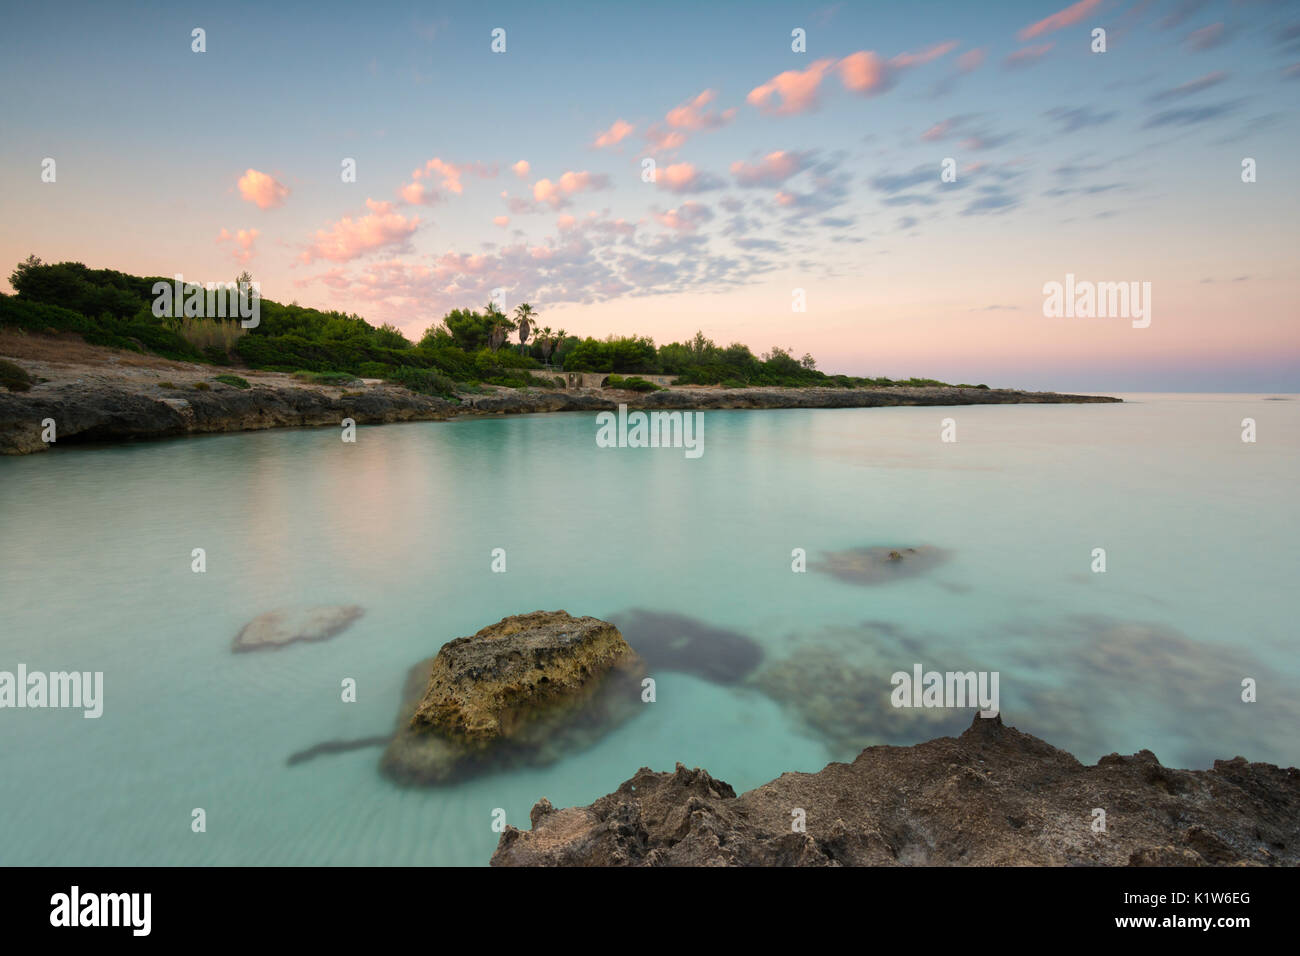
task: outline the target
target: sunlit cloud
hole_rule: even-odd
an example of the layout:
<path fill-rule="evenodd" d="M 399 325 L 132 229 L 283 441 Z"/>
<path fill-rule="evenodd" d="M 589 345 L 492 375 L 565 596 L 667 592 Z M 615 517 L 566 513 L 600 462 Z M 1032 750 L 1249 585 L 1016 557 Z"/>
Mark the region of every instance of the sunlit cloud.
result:
<path fill-rule="evenodd" d="M 309 263 L 318 258 L 336 262 L 346 262 L 387 247 L 401 247 L 407 243 L 419 224 L 419 217 L 408 218 L 395 211 L 391 203 L 367 199 L 366 203 L 369 213 L 358 218 L 344 217 L 325 229 L 317 231 L 311 244 L 299 257 L 302 262 Z"/>
<path fill-rule="evenodd" d="M 290 194 L 289 188 L 265 173 L 250 168 L 237 180 L 237 187 L 243 199 L 253 203 L 263 210 L 281 206 Z"/>
<path fill-rule="evenodd" d="M 592 145 L 597 148 L 606 148 L 614 146 L 620 143 L 635 130 L 635 126 L 618 118 L 609 128 L 598 135 Z"/>

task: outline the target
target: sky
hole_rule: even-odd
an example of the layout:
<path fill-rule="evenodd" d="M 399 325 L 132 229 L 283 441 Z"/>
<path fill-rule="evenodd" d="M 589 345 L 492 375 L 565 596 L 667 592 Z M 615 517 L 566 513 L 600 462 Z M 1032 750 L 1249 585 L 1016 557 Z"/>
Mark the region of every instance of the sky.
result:
<path fill-rule="evenodd" d="M 855 3 L 324 3 L 307 4 L 49 3 L 8 8 L 0 41 L 0 264 L 29 256 L 200 282 L 227 281 L 247 268 L 269 299 L 355 313 L 418 337 L 452 308 L 531 302 L 544 325 L 581 335 L 648 335 L 661 344 L 693 336 L 812 354 L 825 372 L 1090 391 L 1300 391 L 1300 122 L 1300 2 L 1173 0 Z M 1150 283 L 1150 324 L 1142 329 L 1125 317 L 1046 317 L 1045 284 L 1074 281 Z"/>

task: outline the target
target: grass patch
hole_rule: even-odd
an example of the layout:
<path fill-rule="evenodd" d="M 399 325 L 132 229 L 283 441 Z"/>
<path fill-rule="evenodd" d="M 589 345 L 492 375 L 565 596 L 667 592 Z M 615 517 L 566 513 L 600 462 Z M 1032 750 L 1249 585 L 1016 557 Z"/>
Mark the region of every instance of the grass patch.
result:
<path fill-rule="evenodd" d="M 211 358 L 215 355 L 226 356 L 233 353 L 239 341 L 249 331 L 236 320 L 194 317 L 179 317 L 166 320 L 173 331 L 197 350 Z"/>
<path fill-rule="evenodd" d="M 214 377 L 214 381 L 240 389 L 247 389 L 251 387 L 250 383 L 242 377 L 231 374 L 225 374 Z"/>
<path fill-rule="evenodd" d="M 354 386 L 362 384 L 358 378 L 352 374 L 341 372 L 320 372 L 301 370 L 293 373 L 293 379 L 311 384 L 333 386 Z"/>

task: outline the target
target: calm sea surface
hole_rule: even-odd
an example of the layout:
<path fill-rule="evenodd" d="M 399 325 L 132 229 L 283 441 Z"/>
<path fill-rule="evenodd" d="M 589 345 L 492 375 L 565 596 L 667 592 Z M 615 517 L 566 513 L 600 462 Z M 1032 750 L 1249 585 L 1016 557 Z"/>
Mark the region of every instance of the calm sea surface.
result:
<path fill-rule="evenodd" d="M 1206 768 L 1217 756 L 1300 764 L 1298 631 L 1300 401 L 1236 395 L 1131 395 L 1125 404 L 704 412 L 704 456 L 691 461 L 678 449 L 599 449 L 592 413 L 363 427 L 352 445 L 330 429 L 234 434 L 122 446 L 74 447 L 0 462 L 0 670 L 103 671 L 104 716 L 94 721 L 73 710 L 0 709 L 0 864 L 485 864 L 494 848 L 493 809 L 524 828 L 536 799 L 572 806 L 611 791 L 640 767 L 703 766 L 741 792 L 788 770 L 814 771 L 871 743 L 909 744 L 965 728 L 971 714 L 890 708 L 892 671 L 997 670 L 1004 720 L 1092 763 L 1105 753 L 1152 749 L 1165 765 Z M 378 774 L 379 749 L 362 749 L 286 766 L 287 756 L 324 741 L 382 735 L 392 728 L 407 668 L 448 641 L 515 613 L 548 608 L 676 628 L 694 640 L 673 649 L 674 670 L 651 660 L 658 699 L 592 746 L 547 766 L 510 769 L 442 788 L 401 788 Z M 365 616 L 332 640 L 235 655 L 230 641 L 249 619 L 280 606 L 361 604 Z M 947 559 L 925 570 L 867 582 L 831 573 L 849 548 L 941 548 Z M 191 572 L 191 549 L 206 549 L 207 573 Z M 939 441 L 944 417 L 956 419 L 956 443 Z M 192 809 L 206 810 L 207 833 L 191 833 Z M 1243 418 L 1255 419 L 1258 442 L 1241 441 Z M 358 701 L 341 702 L 343 679 L 356 680 Z M 807 552 L 808 572 L 791 572 L 795 548 Z M 1257 682 L 1257 703 L 1240 700 L 1245 678 Z M 506 550 L 506 573 L 491 572 L 494 548 Z M 1095 548 L 1105 548 L 1106 573 L 1092 572 Z"/>

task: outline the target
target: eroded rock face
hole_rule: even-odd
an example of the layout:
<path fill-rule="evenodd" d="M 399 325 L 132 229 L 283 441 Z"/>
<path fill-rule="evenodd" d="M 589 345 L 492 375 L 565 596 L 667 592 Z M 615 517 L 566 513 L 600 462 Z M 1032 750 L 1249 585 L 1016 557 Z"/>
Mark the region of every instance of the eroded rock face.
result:
<path fill-rule="evenodd" d="M 412 668 L 397 731 L 380 764 L 385 773 L 405 783 L 441 783 L 496 766 L 518 763 L 545 764 L 592 742 L 641 709 L 640 682 L 645 673 L 644 664 L 613 625 L 592 617 L 573 618 L 564 611 L 538 612 L 506 618 L 476 634 L 446 643 L 435 657 Z"/>
<path fill-rule="evenodd" d="M 243 627 L 233 642 L 233 652 L 243 652 L 281 647 L 299 641 L 323 641 L 340 633 L 365 613 L 361 607 L 354 605 L 342 606 L 322 606 L 303 609 L 279 609 L 260 615 Z"/>
<path fill-rule="evenodd" d="M 24 454 L 49 450 L 42 436 L 44 418 L 56 420 L 59 440 L 65 443 L 153 439 L 192 434 L 268 429 L 279 427 L 336 426 L 346 416 L 361 424 L 445 419 L 461 415 L 612 410 L 621 402 L 642 409 L 827 408 L 926 405 L 1118 402 L 1115 398 L 954 387 L 674 389 L 634 396 L 597 389 L 517 390 L 501 388 L 459 396 L 456 402 L 391 386 L 372 386 L 361 392 L 336 396 L 323 390 L 286 385 L 273 387 L 261 382 L 246 390 L 217 387 L 205 392 L 186 389 L 161 395 L 156 383 L 84 384 L 72 383 L 40 385 L 23 394 L 0 391 L 0 454 Z"/>
<path fill-rule="evenodd" d="M 1092 767 L 1032 736 L 979 716 L 967 731 L 910 747 L 870 746 L 851 763 L 832 763 L 817 774 L 789 773 L 739 796 L 701 769 L 658 774 L 646 768 L 591 806 L 556 810 L 544 799 L 533 808 L 531 831 L 507 827 L 491 860 L 495 866 L 720 865 L 828 866 L 853 865 L 1300 865 L 1300 771 L 1237 759 L 1216 762 L 1210 771 L 1165 769 L 1149 750 L 1131 756 L 1109 755 Z M 1095 807 L 1106 811 L 1106 832 L 1094 831 Z M 791 825 L 802 809 L 807 829 L 799 833 Z"/>

